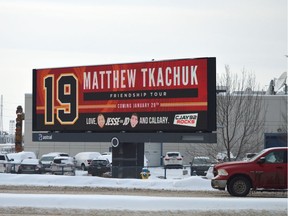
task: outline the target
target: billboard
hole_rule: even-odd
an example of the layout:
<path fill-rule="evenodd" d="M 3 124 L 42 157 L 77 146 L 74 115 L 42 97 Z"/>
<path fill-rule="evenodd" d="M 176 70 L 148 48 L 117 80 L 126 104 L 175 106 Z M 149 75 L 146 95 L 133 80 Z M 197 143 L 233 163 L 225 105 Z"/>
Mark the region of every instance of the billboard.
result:
<path fill-rule="evenodd" d="M 207 132 L 216 131 L 216 58 L 199 58 L 195 59 L 181 59 L 158 61 L 102 65 L 55 68 L 33 69 L 33 131 L 46 131 L 81 132 L 85 131 L 100 132 L 194 132 L 201 131 Z"/>

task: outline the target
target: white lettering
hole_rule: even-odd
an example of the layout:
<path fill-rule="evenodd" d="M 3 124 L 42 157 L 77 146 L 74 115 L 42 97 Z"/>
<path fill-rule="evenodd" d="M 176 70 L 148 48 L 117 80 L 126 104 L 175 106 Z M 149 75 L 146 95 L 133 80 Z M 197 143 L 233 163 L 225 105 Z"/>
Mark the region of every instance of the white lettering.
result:
<path fill-rule="evenodd" d="M 129 87 L 133 87 L 133 88 L 135 87 L 136 73 L 136 69 L 132 70 L 127 70 L 128 80 L 128 85 Z"/>
<path fill-rule="evenodd" d="M 167 67 L 165 73 L 166 71 L 166 77 L 165 82 L 166 80 L 166 86 L 171 86 L 172 85 L 172 81 L 171 77 L 172 71 L 170 67 Z"/>
<path fill-rule="evenodd" d="M 126 73 L 126 70 L 121 70 L 121 87 L 119 88 L 126 88 L 125 82 L 125 78 L 127 77 L 125 77 Z"/>
<path fill-rule="evenodd" d="M 173 70 L 174 68 L 173 72 L 174 70 L 174 86 L 179 86 L 180 84 L 180 67 L 174 67 Z"/>
<path fill-rule="evenodd" d="M 111 87 L 110 88 L 110 83 L 111 75 L 112 71 L 106 71 L 107 77 L 106 81 L 107 79 L 107 88 L 110 89 Z"/>
<path fill-rule="evenodd" d="M 147 68 L 143 68 L 141 69 L 143 80 L 143 87 L 146 87 L 146 78 Z"/>
<path fill-rule="evenodd" d="M 191 85 L 194 85 L 194 81 L 196 86 L 197 84 L 198 86 L 198 81 L 196 71 L 197 70 L 197 66 L 191 66 Z"/>
<path fill-rule="evenodd" d="M 155 68 L 149 68 L 149 86 L 152 87 L 150 86 L 155 86 L 155 82 L 154 77 Z"/>
<path fill-rule="evenodd" d="M 118 118 L 109 118 L 111 117 L 107 118 L 107 121 L 105 125 L 108 126 L 112 126 L 119 125 L 120 121 L 120 120 L 119 116 Z"/>
<path fill-rule="evenodd" d="M 101 84 L 101 89 L 105 88 L 104 87 L 104 83 L 105 83 L 104 79 L 104 75 L 107 73 L 105 71 L 101 71 L 99 72 L 100 76 Z"/>
<path fill-rule="evenodd" d="M 114 88 L 119 88 L 119 71 L 118 70 L 114 70 L 113 73 L 113 80 L 114 80 L 113 84 Z"/>
<path fill-rule="evenodd" d="M 188 80 L 189 74 L 189 67 L 187 66 L 183 66 L 182 69 L 182 82 L 184 86 L 188 85 L 189 79 Z"/>
<path fill-rule="evenodd" d="M 93 78 L 92 89 L 98 89 L 98 79 L 96 75 L 96 72 L 94 72 Z"/>
<path fill-rule="evenodd" d="M 83 81 L 83 87 L 84 91 L 86 89 L 91 89 L 91 85 L 90 82 L 91 84 L 90 79 L 90 72 L 84 72 Z"/>
<path fill-rule="evenodd" d="M 170 67 L 148 68 L 141 68 L 141 73 L 137 73 L 137 69 L 131 69 L 109 70 L 105 71 L 105 70 L 89 72 L 83 72 L 83 90 L 106 89 L 126 89 L 130 88 L 130 90 L 138 86 L 140 83 L 136 83 L 137 76 L 142 76 L 142 88 L 149 87 L 162 87 L 179 86 L 198 85 L 198 81 L 197 72 L 198 66 L 196 65 L 194 66 L 176 66 L 172 68 Z"/>
<path fill-rule="evenodd" d="M 157 87 L 162 86 L 164 86 L 163 74 L 162 73 L 162 68 L 159 68 L 158 71 L 157 83 Z"/>

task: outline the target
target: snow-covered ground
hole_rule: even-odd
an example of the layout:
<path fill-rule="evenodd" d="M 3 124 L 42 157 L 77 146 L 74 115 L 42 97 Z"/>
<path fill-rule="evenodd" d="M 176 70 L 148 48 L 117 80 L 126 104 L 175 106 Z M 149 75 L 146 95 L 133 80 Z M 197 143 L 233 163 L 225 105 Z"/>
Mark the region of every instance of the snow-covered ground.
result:
<path fill-rule="evenodd" d="M 287 211 L 287 198 L 262 198 L 248 197 L 242 198 L 230 197 L 226 198 L 198 197 L 161 197 L 117 195 L 93 195 L 41 194 L 14 194 L 0 193 L 0 208 L 9 207 L 21 207 L 69 209 L 90 209 L 126 211 L 173 211 L 215 211 L 252 211 L 259 212 L 263 211 L 276 215 L 286 215 Z M 166 179 L 163 178 L 164 174 L 164 169 L 160 168 L 149 168 L 151 175 L 148 179 L 118 179 L 87 176 L 87 172 L 77 171 L 76 176 L 33 175 L 18 174 L 0 174 L 0 186 L 10 185 L 49 186 L 98 187 L 121 188 L 128 188 L 172 190 L 199 191 L 211 191 L 210 179 L 197 176 L 184 175 L 182 169 L 168 169 L 166 172 Z"/>
<path fill-rule="evenodd" d="M 187 191 L 192 190 L 214 190 L 210 185 L 210 180 L 204 179 L 202 177 L 186 175 L 183 175 L 183 169 L 166 169 L 166 179 L 163 179 L 165 175 L 163 168 L 149 168 L 151 175 L 148 179 L 143 180 L 141 179 L 118 179 L 97 177 L 87 176 L 87 171 L 76 171 L 76 176 L 58 176 L 47 174 L 49 175 L 40 175 L 8 174 L 0 174 L 0 185 L 9 185 L 52 186 L 64 186 L 83 187 L 81 186 L 90 187 L 98 187 L 121 188 L 135 188 L 139 189 L 143 188 L 166 190 L 183 190 Z"/>

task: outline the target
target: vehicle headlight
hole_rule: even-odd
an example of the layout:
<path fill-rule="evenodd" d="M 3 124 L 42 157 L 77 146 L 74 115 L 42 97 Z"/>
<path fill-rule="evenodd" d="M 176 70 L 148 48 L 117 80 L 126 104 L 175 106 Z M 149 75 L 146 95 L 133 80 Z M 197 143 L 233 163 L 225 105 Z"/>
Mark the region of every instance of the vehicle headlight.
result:
<path fill-rule="evenodd" d="M 227 176 L 228 174 L 228 172 L 224 169 L 219 169 L 218 171 L 218 175 L 223 176 Z"/>

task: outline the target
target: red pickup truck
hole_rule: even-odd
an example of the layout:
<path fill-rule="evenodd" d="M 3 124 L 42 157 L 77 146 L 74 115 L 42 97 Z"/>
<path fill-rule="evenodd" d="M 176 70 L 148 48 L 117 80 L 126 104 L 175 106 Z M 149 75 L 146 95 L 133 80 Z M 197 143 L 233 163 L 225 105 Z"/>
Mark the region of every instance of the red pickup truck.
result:
<path fill-rule="evenodd" d="M 276 147 L 272 148 L 264 149 L 253 157 L 246 161 L 238 161 L 221 163 L 214 166 L 213 171 L 214 177 L 211 181 L 211 186 L 216 189 L 223 190 L 227 189 L 230 195 L 235 196 L 247 196 L 251 190 L 273 191 L 277 190 L 283 191 L 287 191 L 287 153 L 288 147 Z"/>

